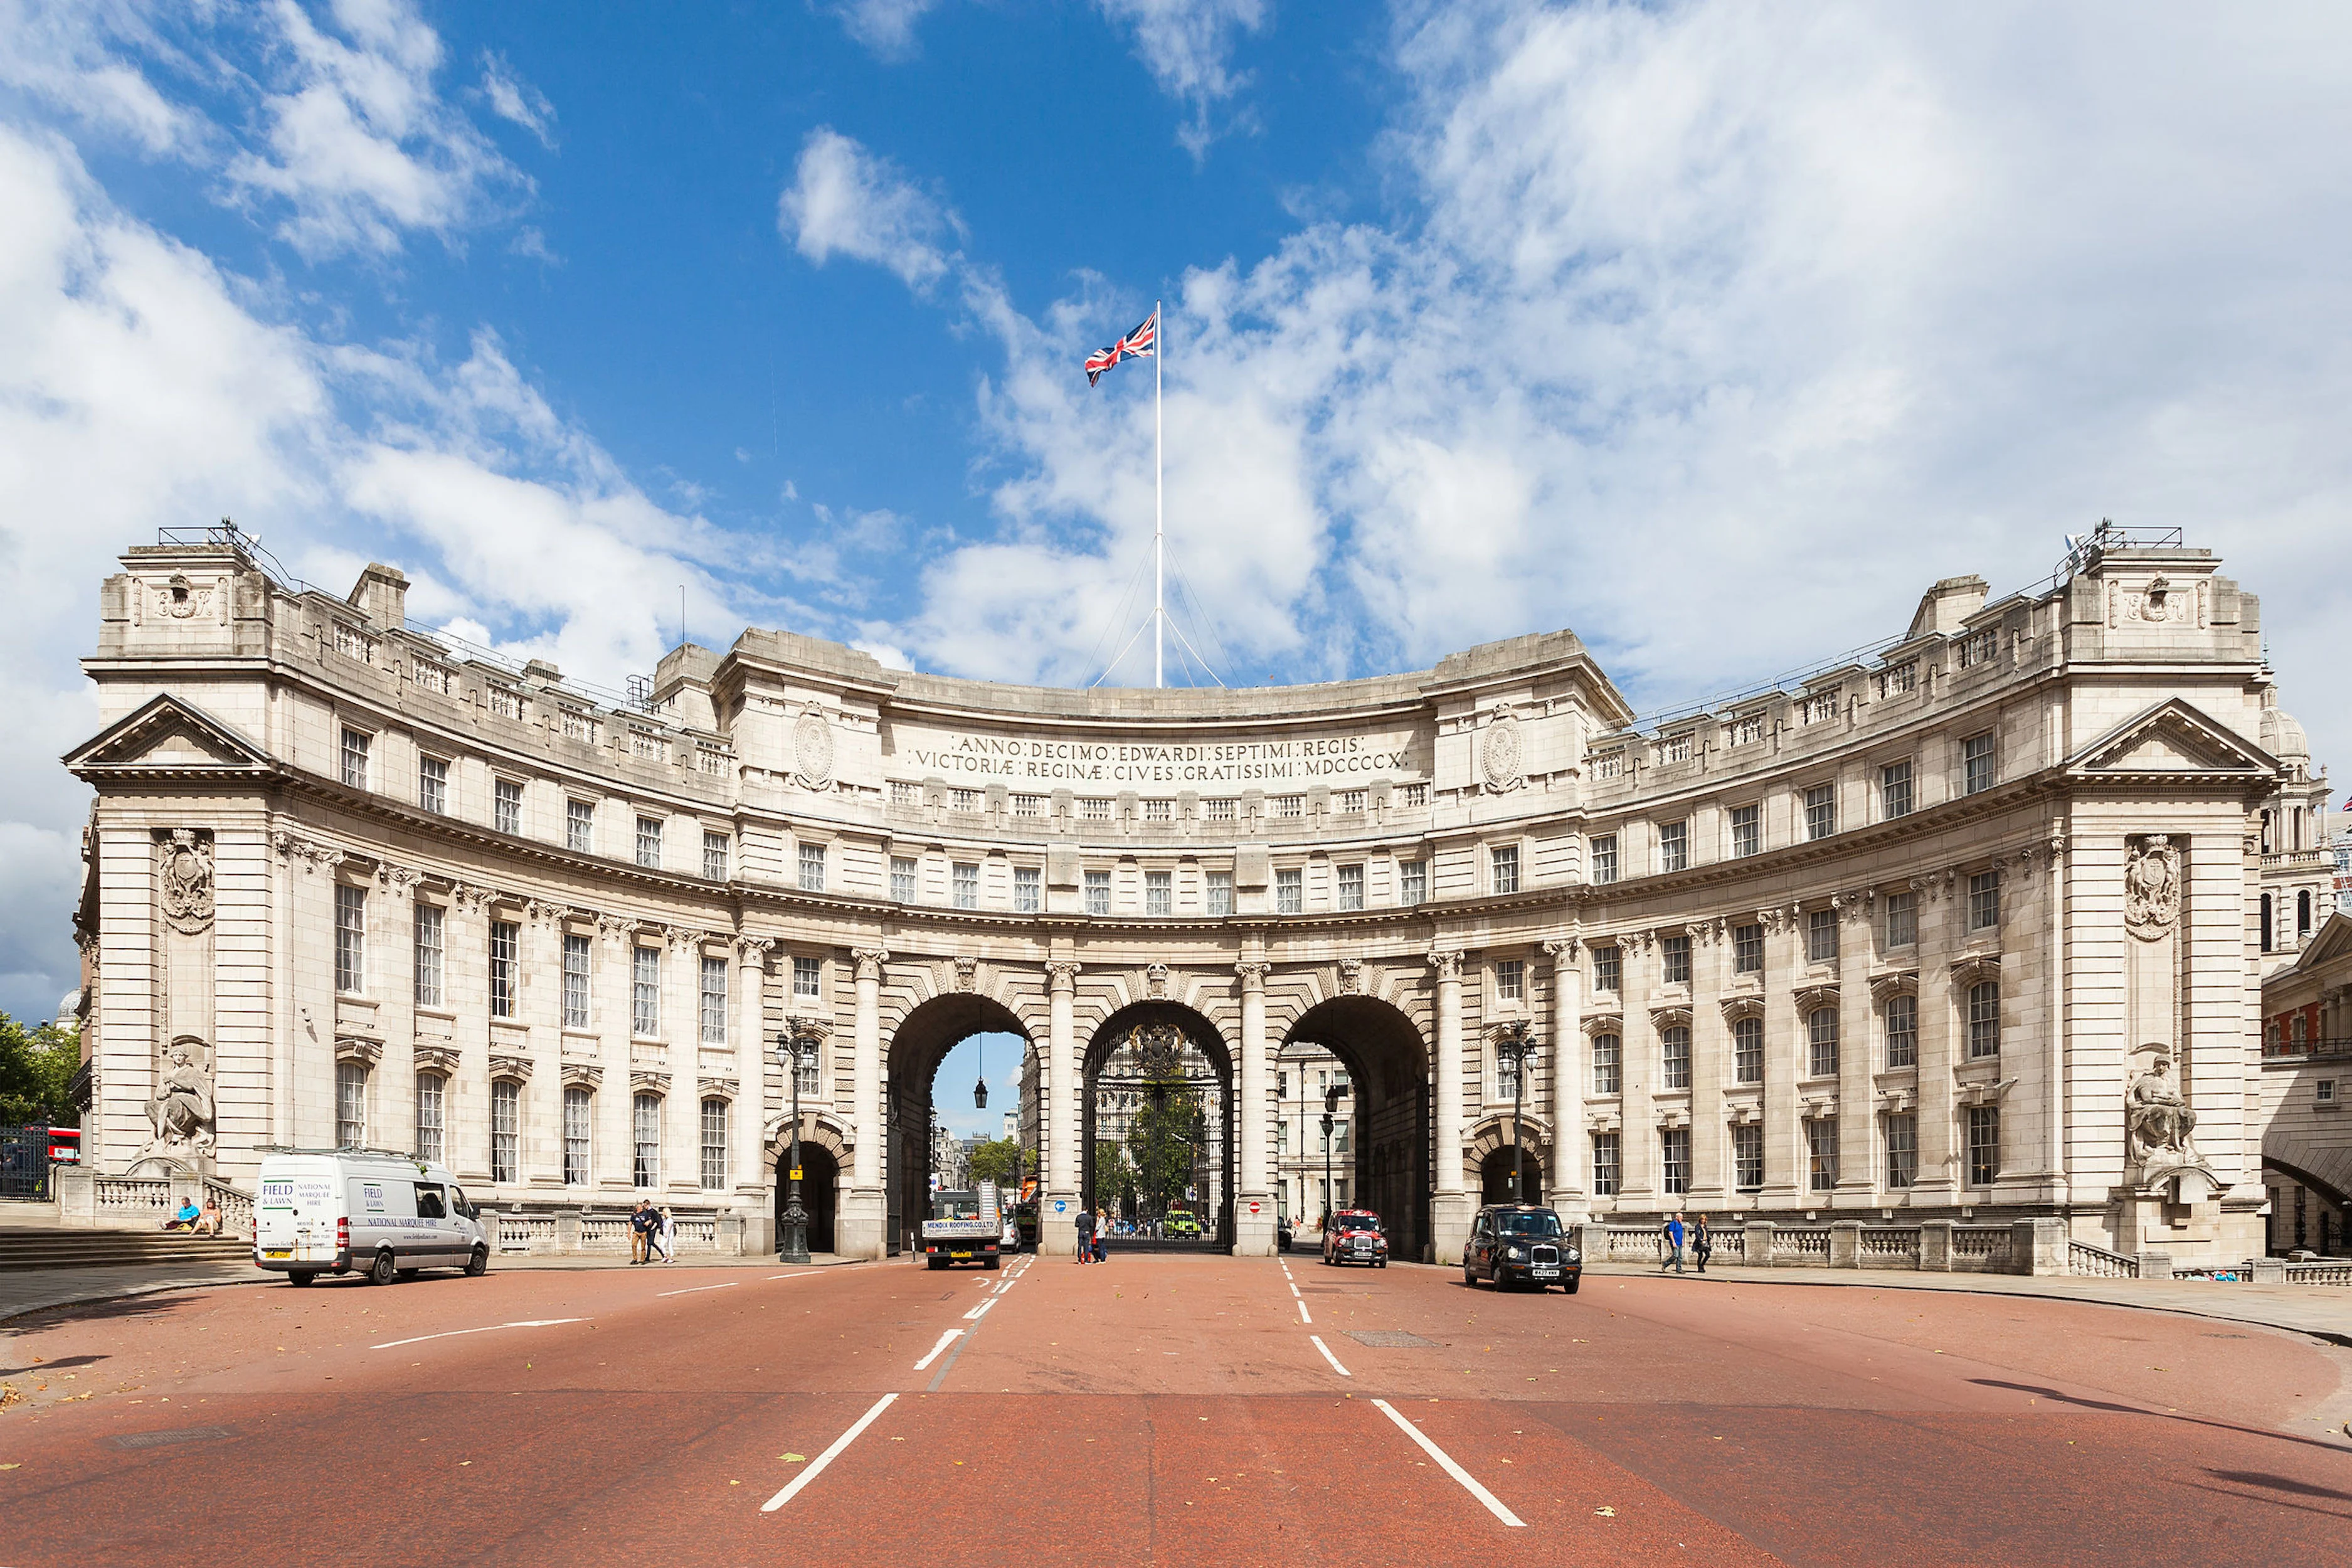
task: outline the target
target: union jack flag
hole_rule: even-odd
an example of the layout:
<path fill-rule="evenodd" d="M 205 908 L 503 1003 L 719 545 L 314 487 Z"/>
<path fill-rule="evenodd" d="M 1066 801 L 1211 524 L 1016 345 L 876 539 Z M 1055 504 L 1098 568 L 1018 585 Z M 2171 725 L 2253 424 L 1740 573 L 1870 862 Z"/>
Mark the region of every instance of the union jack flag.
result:
<path fill-rule="evenodd" d="M 1157 321 L 1158 313 L 1156 309 L 1152 315 L 1115 343 L 1097 351 L 1087 358 L 1083 364 L 1091 386 L 1098 383 L 1100 375 L 1118 363 L 1123 357 L 1147 357 L 1156 354 Z"/>

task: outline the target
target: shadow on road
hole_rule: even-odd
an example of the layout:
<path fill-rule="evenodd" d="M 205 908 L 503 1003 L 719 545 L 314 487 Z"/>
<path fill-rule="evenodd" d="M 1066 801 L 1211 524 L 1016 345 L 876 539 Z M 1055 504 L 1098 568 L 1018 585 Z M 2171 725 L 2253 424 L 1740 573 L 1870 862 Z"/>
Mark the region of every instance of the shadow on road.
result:
<path fill-rule="evenodd" d="M 1996 1379 L 1979 1378 L 1969 1380 L 1976 1385 L 2025 1393 L 2050 1402 L 2084 1409 L 2138 1415 L 2315 1447 L 2340 1454 L 2346 1451 L 2346 1445 L 2332 1441 L 2139 1405 L 2084 1398 L 2051 1388 Z M 2300 1485 L 2282 1482 L 2283 1487 Z"/>

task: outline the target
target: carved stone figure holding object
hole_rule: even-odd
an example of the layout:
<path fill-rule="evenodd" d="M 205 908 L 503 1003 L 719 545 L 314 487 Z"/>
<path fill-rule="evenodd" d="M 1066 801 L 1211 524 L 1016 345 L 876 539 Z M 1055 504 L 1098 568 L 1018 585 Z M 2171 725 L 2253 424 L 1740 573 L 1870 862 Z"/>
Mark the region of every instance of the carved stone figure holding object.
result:
<path fill-rule="evenodd" d="M 2170 1075 L 2170 1057 L 2158 1053 L 2150 1070 L 2136 1078 L 2126 1095 L 2126 1124 L 2131 1155 L 2141 1162 L 2160 1164 L 2201 1163 L 2190 1140 L 2197 1115 L 2185 1098 L 2178 1080 Z"/>
<path fill-rule="evenodd" d="M 215 1142 L 215 1103 L 211 1078 L 194 1058 L 203 1043 L 192 1036 L 174 1039 L 165 1051 L 166 1062 L 155 1093 L 146 1108 L 155 1135 L 149 1152 L 180 1157 L 209 1153 Z"/>

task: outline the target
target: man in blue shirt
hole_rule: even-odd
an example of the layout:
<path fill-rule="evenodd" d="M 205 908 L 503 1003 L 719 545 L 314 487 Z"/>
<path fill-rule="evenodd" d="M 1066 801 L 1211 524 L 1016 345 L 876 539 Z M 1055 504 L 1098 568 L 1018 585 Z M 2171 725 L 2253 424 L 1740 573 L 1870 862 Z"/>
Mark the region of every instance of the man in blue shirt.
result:
<path fill-rule="evenodd" d="M 1677 1211 L 1670 1215 L 1662 1229 L 1662 1237 L 1669 1255 L 1661 1264 L 1662 1273 L 1670 1263 L 1675 1272 L 1684 1272 L 1684 1249 L 1685 1232 L 1681 1213 Z"/>

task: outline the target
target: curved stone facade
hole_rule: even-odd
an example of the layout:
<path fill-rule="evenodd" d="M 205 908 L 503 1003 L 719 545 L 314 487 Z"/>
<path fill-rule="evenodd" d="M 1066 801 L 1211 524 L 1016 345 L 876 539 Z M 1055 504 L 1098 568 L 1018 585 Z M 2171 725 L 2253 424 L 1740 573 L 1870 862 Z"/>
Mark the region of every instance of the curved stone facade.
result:
<path fill-rule="evenodd" d="M 1517 1112 L 1527 1158 L 1564 1213 L 1639 1219 L 1675 1208 L 1788 1218 L 2064 1218 L 2079 1241 L 2217 1259 L 2259 1249 L 2258 811 L 2283 775 L 2260 742 L 2266 696 L 2255 605 L 2202 550 L 2114 546 L 2047 589 L 1989 603 L 1979 578 L 1937 584 L 1906 634 L 1858 662 L 1644 727 L 1572 634 L 1495 642 L 1411 675 L 1254 690 L 1059 690 L 904 674 L 845 647 L 771 630 L 670 653 L 638 701 L 616 700 L 408 629 L 400 574 L 372 566 L 349 598 L 276 584 L 233 543 L 132 549 L 105 584 L 95 679 L 105 728 L 67 761 L 100 794 L 88 838 L 93 1159 L 107 1170 L 197 1163 L 247 1181 L 263 1144 L 429 1144 L 502 1208 L 609 1209 L 648 1189 L 767 1246 L 789 1089 L 772 1047 L 787 1026 L 823 1037 L 802 1095 L 804 1135 L 839 1172 L 826 1217 L 844 1253 L 893 1247 L 921 1194 L 932 1076 L 948 1047 L 978 1029 L 1023 1034 L 1037 1057 L 1050 1246 L 1086 1181 L 1085 1080 L 1136 1027 L 1178 1026 L 1231 1084 L 1223 1230 L 1244 1250 L 1272 1247 L 1275 1060 L 1286 1045 L 1323 1045 L 1348 1068 L 1355 1200 L 1385 1210 L 1410 1249 L 1453 1254 L 1515 1118 L 1507 1046 L 1534 1045 Z"/>

